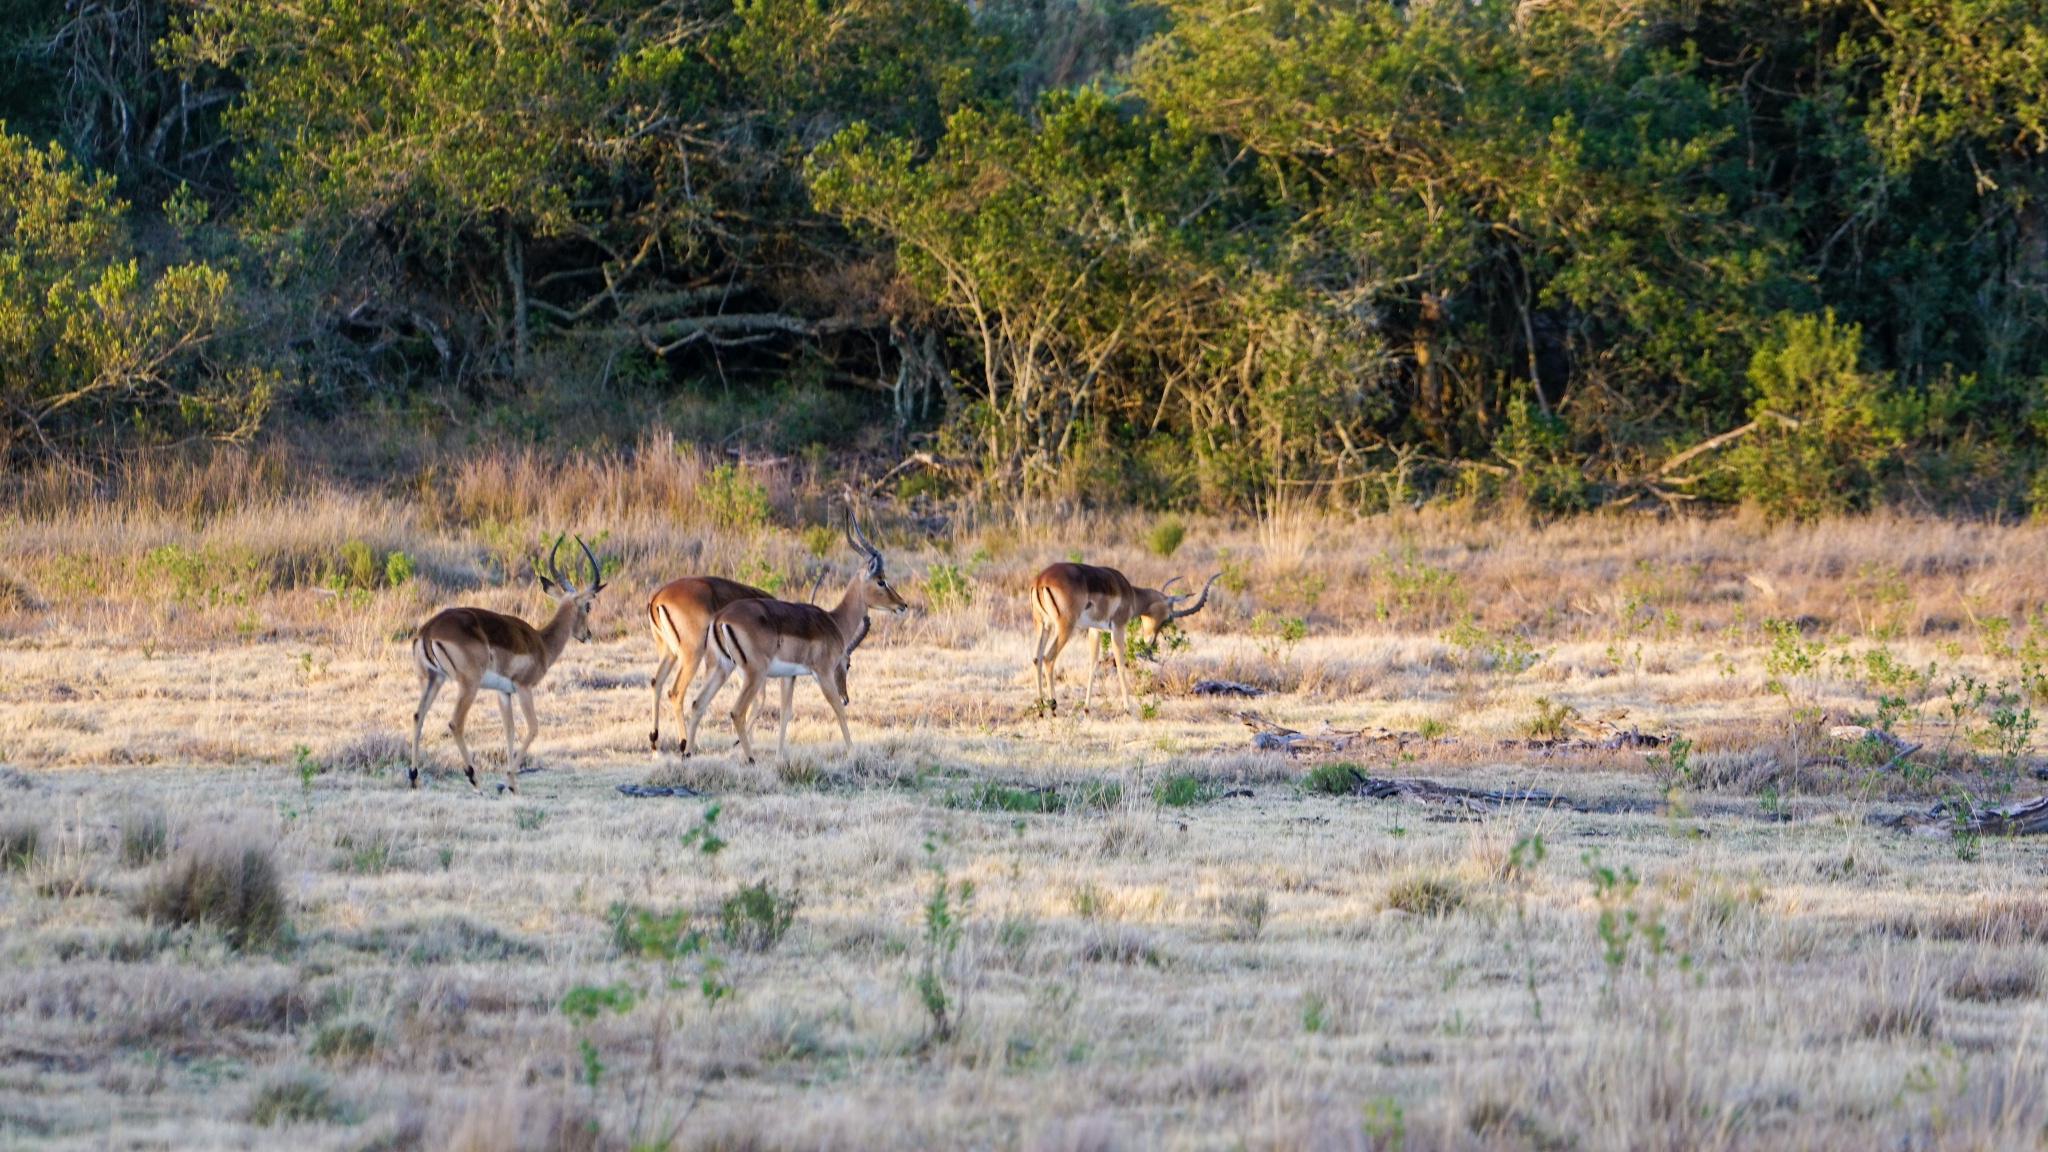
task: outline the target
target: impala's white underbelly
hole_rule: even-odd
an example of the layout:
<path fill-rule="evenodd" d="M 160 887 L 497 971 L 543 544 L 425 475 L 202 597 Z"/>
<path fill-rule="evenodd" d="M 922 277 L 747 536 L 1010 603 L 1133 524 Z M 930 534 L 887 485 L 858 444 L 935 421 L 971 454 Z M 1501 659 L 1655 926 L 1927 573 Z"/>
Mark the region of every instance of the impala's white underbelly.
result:
<path fill-rule="evenodd" d="M 813 675 L 812 669 L 799 665 L 772 659 L 765 674 L 770 677 L 791 677 Z"/>
<path fill-rule="evenodd" d="M 1106 631 L 1112 629 L 1112 624 L 1108 619 L 1092 617 L 1084 613 L 1077 619 L 1077 629 L 1083 629 L 1102 630 Z"/>
<path fill-rule="evenodd" d="M 479 686 L 484 689 L 510 694 L 517 690 L 515 685 L 509 680 L 495 671 L 485 671 L 479 681 Z"/>

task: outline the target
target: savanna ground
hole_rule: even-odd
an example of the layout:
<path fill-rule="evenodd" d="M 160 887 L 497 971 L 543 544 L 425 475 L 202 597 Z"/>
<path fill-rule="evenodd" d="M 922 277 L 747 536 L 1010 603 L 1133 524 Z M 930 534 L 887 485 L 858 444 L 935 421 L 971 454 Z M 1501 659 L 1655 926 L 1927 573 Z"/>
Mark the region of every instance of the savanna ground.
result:
<path fill-rule="evenodd" d="M 643 450 L 635 461 L 482 458 L 428 490 L 369 495 L 300 485 L 233 458 L 95 502 L 25 493 L 0 536 L 0 857 L 0 1143 L 51 1147 L 532 1148 L 2036 1148 L 2048 1121 L 2040 946 L 2048 934 L 2039 843 L 1908 836 L 1865 819 L 1949 798 L 2033 795 L 2033 707 L 2047 644 L 2048 530 L 1892 516 L 1776 528 L 1750 519 L 1588 517 L 1539 527 L 1450 506 L 1358 520 L 1286 512 L 1252 521 L 1188 517 L 1178 550 L 1154 518 L 1044 511 L 995 517 L 881 505 L 874 529 L 916 611 L 879 619 L 851 674 L 854 755 L 843 757 L 815 687 L 800 685 L 787 765 L 735 763 L 722 701 L 691 760 L 649 759 L 645 595 L 674 574 L 719 571 L 804 592 L 818 564 L 851 573 L 818 465 L 717 472 L 689 452 Z M 461 601 L 539 615 L 529 559 L 557 529 L 586 532 L 613 570 L 589 646 L 572 645 L 539 694 L 542 731 L 516 795 L 466 787 L 437 711 L 422 789 L 405 791 L 400 745 L 418 689 L 403 638 L 434 606 Z M 1124 714 L 1105 664 L 1092 717 L 1033 708 L 1026 582 L 1039 565 L 1074 553 L 1150 581 L 1224 571 L 1210 606 L 1139 675 L 1141 718 Z M 1317 789 L 1349 777 L 1330 762 L 1451 783 L 1537 785 L 1595 804 L 1594 812 L 1509 808 L 1474 817 Z M 1251 749 L 1241 707 L 1307 733 L 1375 726 L 1413 735 L 1300 758 Z M 1624 729 L 1685 740 L 1654 749 L 1558 750 L 1541 742 Z M 1907 758 L 1826 734 L 1848 721 L 1888 728 L 1921 749 Z M 501 748 L 498 710 L 486 699 L 471 714 L 472 746 Z M 1252 702 L 1190 695 L 1204 676 L 1267 689 Z M 689 784 L 705 798 L 625 798 L 619 783 Z M 1076 648 L 1063 668 L 1070 695 L 1086 670 Z"/>

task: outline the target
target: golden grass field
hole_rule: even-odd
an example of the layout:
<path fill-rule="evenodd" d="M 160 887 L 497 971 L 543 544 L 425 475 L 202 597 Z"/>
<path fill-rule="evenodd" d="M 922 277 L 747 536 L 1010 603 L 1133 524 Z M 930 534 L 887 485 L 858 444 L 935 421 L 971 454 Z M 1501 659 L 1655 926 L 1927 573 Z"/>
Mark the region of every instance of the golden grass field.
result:
<path fill-rule="evenodd" d="M 1912 837 L 1865 821 L 1951 795 L 2031 797 L 2037 652 L 2047 642 L 2048 530 L 1896 515 L 1776 528 L 1749 518 L 1594 516 L 1543 526 L 1448 506 L 1362 520 L 1297 511 L 1240 521 L 1194 517 L 1170 562 L 1146 551 L 1152 517 L 1040 510 L 994 517 L 877 505 L 875 533 L 915 611 L 878 622 L 853 663 L 850 758 L 812 684 L 799 684 L 788 763 L 736 764 L 722 700 L 690 760 L 649 756 L 647 592 L 692 570 L 774 580 L 800 596 L 820 563 L 842 584 L 853 554 L 815 529 L 831 486 L 805 465 L 763 474 L 769 524 L 733 507 L 701 458 L 654 444 L 632 459 L 487 458 L 413 489 L 378 493 L 325 488 L 233 459 L 99 500 L 26 492 L 0 537 L 0 1051 L 0 1148 L 1354 1149 L 2039 1148 L 2048 1129 L 2044 851 L 2034 840 Z M 572 645 L 538 693 L 542 730 L 516 796 L 463 783 L 441 706 L 427 727 L 431 774 L 409 793 L 399 749 L 418 690 L 404 638 L 435 607 L 463 602 L 539 615 L 528 559 L 555 530 L 582 531 L 616 567 L 587 645 Z M 1033 708 L 1026 582 L 1040 565 L 1073 554 L 1150 581 L 1227 571 L 1210 606 L 1139 680 L 1147 716 L 1128 717 L 1105 664 L 1093 716 L 1076 715 L 1083 653 L 1069 649 L 1057 719 Z M 289 930 L 239 948 L 230 925 L 169 923 L 150 893 L 223 844 L 273 862 Z M 1313 791 L 1307 774 L 1326 762 L 1455 784 L 1547 787 L 1606 809 L 1451 810 Z M 1306 733 L 1376 726 L 1416 735 L 1298 757 L 1253 749 L 1239 707 Z M 1683 734 L 1690 752 L 1532 748 L 1529 732 Z M 1824 731 L 1880 713 L 1920 752 L 1895 765 Z M 1220 675 L 1269 690 L 1252 702 L 1189 695 L 1191 681 Z M 494 700 L 471 714 L 472 748 L 503 747 Z M 625 798 L 616 784 L 689 784 L 707 798 Z M 766 920 L 720 907 L 765 883 Z"/>

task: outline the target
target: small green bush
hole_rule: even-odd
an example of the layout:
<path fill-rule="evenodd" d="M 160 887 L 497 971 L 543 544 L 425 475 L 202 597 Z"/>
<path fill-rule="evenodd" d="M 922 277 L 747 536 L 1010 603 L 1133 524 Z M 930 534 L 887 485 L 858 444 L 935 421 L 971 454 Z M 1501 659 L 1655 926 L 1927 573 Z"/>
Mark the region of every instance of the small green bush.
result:
<path fill-rule="evenodd" d="M 1192 773 L 1178 773 L 1154 785 L 1153 794 L 1155 802 L 1164 806 L 1177 807 L 1194 806 L 1207 803 L 1215 799 L 1218 791 L 1212 783 Z"/>
<path fill-rule="evenodd" d="M 751 534 L 767 524 L 770 510 L 766 488 L 750 475 L 731 463 L 721 463 L 713 468 L 700 482 L 697 488 L 697 498 L 714 524 L 730 531 Z"/>
<path fill-rule="evenodd" d="M 779 893 L 764 881 L 743 887 L 721 902 L 719 909 L 720 936 L 726 943 L 748 951 L 763 952 L 772 950 L 788 930 L 801 903 L 800 896 L 796 892 Z"/>
<path fill-rule="evenodd" d="M 1362 769 L 1354 763 L 1342 762 L 1316 766 L 1303 776 L 1299 786 L 1304 793 L 1327 795 L 1352 795 L 1364 783 L 1366 776 Z"/>
<path fill-rule="evenodd" d="M 1576 709 L 1566 704 L 1554 703 L 1547 697 L 1540 697 L 1535 701 L 1536 713 L 1522 725 L 1524 733 L 1531 738 L 1556 739 L 1563 737 L 1569 723 L 1579 715 Z"/>
<path fill-rule="evenodd" d="M 959 566 L 948 563 L 935 563 L 928 566 L 923 582 L 928 604 L 932 610 L 942 610 L 954 606 L 964 607 L 970 602 L 973 590 L 968 576 Z"/>
<path fill-rule="evenodd" d="M 309 1076 L 297 1076 L 268 1084 L 257 1092 L 251 1103 L 248 1115 L 250 1122 L 258 1126 L 267 1127 L 283 1123 L 333 1123 L 344 1119 L 345 1109 L 321 1082 Z"/>
<path fill-rule="evenodd" d="M 154 811 L 134 811 L 125 815 L 120 823 L 121 857 L 124 863 L 131 867 L 139 867 L 159 861 L 167 855 L 169 847 L 169 834 L 168 823 L 162 813 Z"/>
<path fill-rule="evenodd" d="M 394 550 L 385 557 L 384 574 L 386 585 L 393 587 L 399 587 L 409 582 L 417 573 L 417 563 L 413 557 L 401 550 Z"/>
<path fill-rule="evenodd" d="M 1186 533 L 1185 526 L 1178 517 L 1169 516 L 1161 519 L 1153 525 L 1147 537 L 1147 547 L 1152 553 L 1162 558 L 1170 558 L 1182 544 Z"/>
<path fill-rule="evenodd" d="M 1741 494 L 1773 517 L 1806 519 L 1866 506 L 1876 494 L 1881 464 L 1897 449 L 1903 433 L 1887 383 L 1861 370 L 1861 326 L 1837 321 L 1832 309 L 1821 316 L 1781 314 L 1754 353 L 1748 367 L 1748 380 L 1756 395 L 1750 413 L 1758 427 L 1729 453 Z"/>
<path fill-rule="evenodd" d="M 219 929 L 235 949 L 253 949 L 278 941 L 287 929 L 285 899 L 272 853 L 260 846 L 215 840 L 186 849 L 144 893 L 138 911 L 152 921 L 180 925 L 208 925 Z"/>
<path fill-rule="evenodd" d="M 24 871 L 33 865 L 39 857 L 41 831 L 38 825 L 25 821 L 14 821 L 0 827 L 0 870 L 15 871 Z"/>
<path fill-rule="evenodd" d="M 613 945 L 623 955 L 671 960 L 700 951 L 703 934 L 690 927 L 691 915 L 687 909 L 677 909 L 667 913 L 622 903 L 613 903 L 608 910 L 607 918 L 613 925 Z"/>

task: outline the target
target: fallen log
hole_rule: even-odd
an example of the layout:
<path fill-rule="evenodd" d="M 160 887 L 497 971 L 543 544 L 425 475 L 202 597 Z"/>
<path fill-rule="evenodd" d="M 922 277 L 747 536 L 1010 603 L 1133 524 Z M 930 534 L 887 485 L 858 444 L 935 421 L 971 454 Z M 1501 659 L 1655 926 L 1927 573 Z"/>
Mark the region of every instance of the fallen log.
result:
<path fill-rule="evenodd" d="M 1870 823 L 1928 838 L 1976 835 L 2031 835 L 2048 834 L 2048 793 L 2027 800 L 1998 804 L 1978 804 L 1966 798 L 1938 802 L 1926 811 L 1911 811 L 1894 814 L 1873 814 L 1867 819 Z"/>
<path fill-rule="evenodd" d="M 1265 694 L 1265 690 L 1256 686 L 1235 681 L 1216 679 L 1204 679 L 1196 681 L 1190 686 L 1189 691 L 1191 695 L 1236 696 L 1254 698 Z"/>

